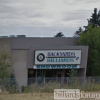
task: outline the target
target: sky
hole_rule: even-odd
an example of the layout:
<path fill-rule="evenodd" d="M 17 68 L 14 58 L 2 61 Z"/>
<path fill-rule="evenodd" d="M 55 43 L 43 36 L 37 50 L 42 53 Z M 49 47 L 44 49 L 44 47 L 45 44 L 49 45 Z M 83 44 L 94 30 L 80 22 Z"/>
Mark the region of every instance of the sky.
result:
<path fill-rule="evenodd" d="M 26 37 L 52 37 L 58 33 L 58 32 L 62 32 L 65 36 L 66 37 L 72 37 L 76 30 L 80 27 L 86 26 L 87 24 L 87 18 L 88 20 L 91 16 L 95 7 L 99 12 L 100 8 L 100 0 L 0 0 L 0 36 L 19 35 L 26 35 Z"/>

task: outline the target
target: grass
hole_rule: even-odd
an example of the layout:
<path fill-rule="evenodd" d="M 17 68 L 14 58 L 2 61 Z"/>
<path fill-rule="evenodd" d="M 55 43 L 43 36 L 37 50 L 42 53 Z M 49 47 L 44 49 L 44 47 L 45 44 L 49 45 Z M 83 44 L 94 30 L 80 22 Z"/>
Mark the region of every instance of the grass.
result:
<path fill-rule="evenodd" d="M 42 86 L 38 86 L 38 85 L 39 84 L 35 83 L 30 86 L 22 86 L 21 91 L 22 89 L 22 93 L 53 93 L 54 91 L 54 89 L 80 89 L 82 91 L 99 91 L 100 89 L 100 83 L 90 82 L 91 81 L 81 84 L 77 81 L 72 82 L 74 83 L 68 84 L 62 84 L 55 82 L 51 82 L 43 84 L 40 85 Z M 18 93 L 18 90 L 13 92 L 11 90 L 15 90 L 15 86 L 14 89 L 12 87 L 8 89 L 10 90 L 8 92 L 6 88 L 0 88 L 4 91 L 2 92 L 14 93 Z"/>
<path fill-rule="evenodd" d="M 0 94 L 0 100 L 54 100 L 54 94 L 52 93 L 22 93 L 18 94 Z M 86 98 L 88 99 L 79 99 L 82 100 L 94 100 L 96 99 L 92 99 Z M 91 92 L 94 93 L 100 93 L 100 91 L 98 92 L 94 91 L 96 92 Z M 85 93 L 86 93 L 86 92 L 85 91 Z M 90 93 L 90 92 L 89 91 L 89 93 Z"/>
<path fill-rule="evenodd" d="M 54 100 L 54 96 L 53 93 L 23 93 L 19 94 L 8 94 L 4 95 L 6 94 L 1 94 L 0 96 L 0 100 Z"/>
<path fill-rule="evenodd" d="M 67 89 L 80 89 L 80 91 L 85 91 L 86 94 L 86 92 L 91 93 L 89 92 L 96 93 L 100 93 L 100 83 L 97 83 L 93 81 L 87 81 L 87 82 L 83 84 L 79 84 L 79 82 L 77 81 L 75 81 L 71 84 L 62 84 L 55 82 L 51 82 L 43 84 L 39 87 L 37 83 L 36 85 L 36 83 L 31 85 L 32 86 L 23 86 L 23 90 L 22 92 L 24 93 L 17 93 L 19 92 L 15 93 L 9 92 L 4 89 L 3 93 L 1 94 L 0 95 L 0 100 L 54 100 L 54 89 L 62 89 L 60 88 Z M 79 99 L 82 100 L 96 100 L 94 99 Z"/>

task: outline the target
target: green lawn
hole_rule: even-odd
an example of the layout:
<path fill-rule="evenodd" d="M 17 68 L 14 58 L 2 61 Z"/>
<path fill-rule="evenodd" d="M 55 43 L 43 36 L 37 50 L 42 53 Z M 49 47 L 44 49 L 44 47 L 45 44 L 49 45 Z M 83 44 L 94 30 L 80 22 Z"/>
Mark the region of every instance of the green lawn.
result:
<path fill-rule="evenodd" d="M 0 94 L 0 100 L 54 100 L 54 94 L 52 93 L 23 93 L 19 94 Z"/>

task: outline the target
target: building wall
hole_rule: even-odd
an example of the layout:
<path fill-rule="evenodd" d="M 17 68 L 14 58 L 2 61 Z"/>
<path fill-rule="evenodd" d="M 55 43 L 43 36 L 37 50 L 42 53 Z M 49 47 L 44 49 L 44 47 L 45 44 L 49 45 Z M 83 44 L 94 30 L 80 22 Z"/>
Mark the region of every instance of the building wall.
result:
<path fill-rule="evenodd" d="M 27 61 L 27 68 L 33 68 L 34 63 L 35 64 L 34 62 L 35 50 L 58 50 L 56 49 L 61 50 L 80 50 L 82 51 L 81 60 L 81 68 L 85 68 L 87 65 L 88 48 L 88 46 L 77 46 L 76 44 L 76 40 L 79 38 L 12 38 L 12 40 L 11 44 L 12 50 L 19 49 L 19 50 L 21 49 L 28 50 Z"/>
<path fill-rule="evenodd" d="M 84 81 L 86 74 L 87 61 L 88 53 L 88 46 L 77 46 L 76 44 L 76 40 L 79 38 L 12 38 L 12 40 L 11 44 L 12 50 L 16 50 L 16 49 L 20 50 L 24 49 L 22 50 L 27 50 L 27 61 L 26 65 L 27 69 L 32 68 L 34 68 L 35 61 L 34 57 L 35 59 L 35 50 L 81 50 L 82 54 L 81 52 L 81 61 L 79 73 L 78 77 L 83 77 L 82 81 L 83 79 Z M 16 74 L 17 76 L 17 71 L 20 70 L 20 67 L 16 68 L 19 70 L 14 69 L 16 70 Z M 25 72 L 23 72 L 19 75 L 18 75 L 19 77 Z M 26 84 L 27 82 L 25 83 L 24 81 L 23 84 Z"/>
<path fill-rule="evenodd" d="M 28 74 L 27 70 L 28 72 L 27 67 L 27 63 L 26 65 L 27 61 L 27 50 L 13 50 L 12 53 L 13 59 L 15 60 L 13 65 L 14 71 L 16 78 L 17 81 L 19 85 L 20 86 L 24 85 L 25 87 L 27 84 L 27 80 Z"/>
<path fill-rule="evenodd" d="M 10 38 L 12 39 L 11 42 L 12 40 L 11 46 L 12 44 L 12 49 L 30 49 L 30 47 L 41 46 L 75 46 L 76 44 L 76 40 L 79 38 L 75 38 L 71 37 L 73 38 Z"/>
<path fill-rule="evenodd" d="M 8 52 L 9 53 L 11 53 L 11 39 L 9 38 L 0 38 L 0 51 L 4 50 Z"/>
<path fill-rule="evenodd" d="M 88 46 L 77 46 L 76 44 L 76 40 L 79 38 L 0 38 L 0 48 L 5 50 L 11 54 L 12 54 L 13 59 L 15 59 L 15 61 L 13 65 L 14 71 L 16 78 L 17 82 L 18 80 L 19 86 L 26 85 L 27 85 L 28 71 L 29 68 L 33 68 L 35 63 L 34 62 L 35 50 L 55 50 L 53 49 L 58 50 L 80 50 L 82 51 L 81 58 L 82 56 L 81 61 L 81 63 L 79 73 L 78 77 L 79 76 L 84 77 L 85 80 L 86 72 L 87 63 L 88 51 Z"/>

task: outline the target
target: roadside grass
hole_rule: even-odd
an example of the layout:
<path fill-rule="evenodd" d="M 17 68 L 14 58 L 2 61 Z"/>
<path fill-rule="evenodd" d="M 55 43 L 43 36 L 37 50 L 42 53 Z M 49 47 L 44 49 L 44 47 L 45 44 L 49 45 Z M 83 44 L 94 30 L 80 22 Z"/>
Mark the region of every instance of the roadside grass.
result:
<path fill-rule="evenodd" d="M 61 82 L 61 84 L 57 82 L 53 82 L 45 83 L 46 84 L 42 83 L 40 86 L 36 83 L 32 84 L 28 86 L 22 86 L 20 90 L 21 90 L 21 93 L 53 93 L 54 91 L 54 89 L 80 89 L 82 91 L 88 91 L 86 92 L 91 91 L 99 91 L 100 89 L 100 83 L 90 82 L 91 81 L 84 83 L 80 83 L 77 81 L 75 81 L 70 84 L 62 84 Z M 18 89 L 15 91 L 14 92 L 10 90 L 14 90 L 15 90 L 15 86 L 14 89 L 13 88 L 9 88 L 8 92 L 7 89 L 2 86 L 1 88 L 4 94 L 7 93 L 5 94 L 10 93 L 11 94 L 15 93 L 19 93 L 19 90 Z"/>
<path fill-rule="evenodd" d="M 53 93 L 22 93 L 20 94 L 6 94 L 6 95 L 4 94 L 0 94 L 0 100 L 54 100 L 54 96 Z"/>
<path fill-rule="evenodd" d="M 0 94 L 0 100 L 54 100 L 54 89 L 80 89 L 80 91 L 84 91 L 86 93 L 100 93 L 100 83 L 97 83 L 93 81 L 87 81 L 86 83 L 80 84 L 77 80 L 75 81 L 74 79 L 74 83 L 72 80 L 71 82 L 73 83 L 69 84 L 62 84 L 55 82 L 44 83 L 40 85 L 42 86 L 38 86 L 38 84 L 36 84 L 36 83 L 29 86 L 22 86 L 22 93 L 16 92 L 12 92 L 6 91 L 6 88 L 2 89 L 4 88 L 0 88 L 3 90 L 3 93 Z M 82 100 L 94 100 L 96 99 L 92 99 L 86 98 L 88 99 L 84 98 L 86 99 L 79 99 Z"/>
<path fill-rule="evenodd" d="M 0 94 L 0 100 L 54 100 L 54 94 L 52 93 L 22 93 L 18 94 Z M 95 98 L 91 99 L 93 98 L 82 98 L 79 100 L 97 100 Z M 100 90 L 99 92 L 95 91 L 96 92 L 84 92 L 87 93 L 100 93 Z M 98 98 L 98 100 L 99 100 L 99 99 Z"/>
<path fill-rule="evenodd" d="M 80 89 L 80 91 L 88 91 L 86 92 L 90 91 L 88 92 L 93 91 L 100 91 L 100 83 L 90 82 L 80 84 L 77 80 L 76 82 L 74 82 L 70 84 L 62 84 L 55 82 L 51 82 L 43 84 L 39 87 L 37 83 L 36 85 L 36 83 L 31 85 L 32 86 L 27 86 L 23 87 L 23 91 L 21 92 L 26 93 L 53 93 L 54 91 L 54 89 Z"/>

